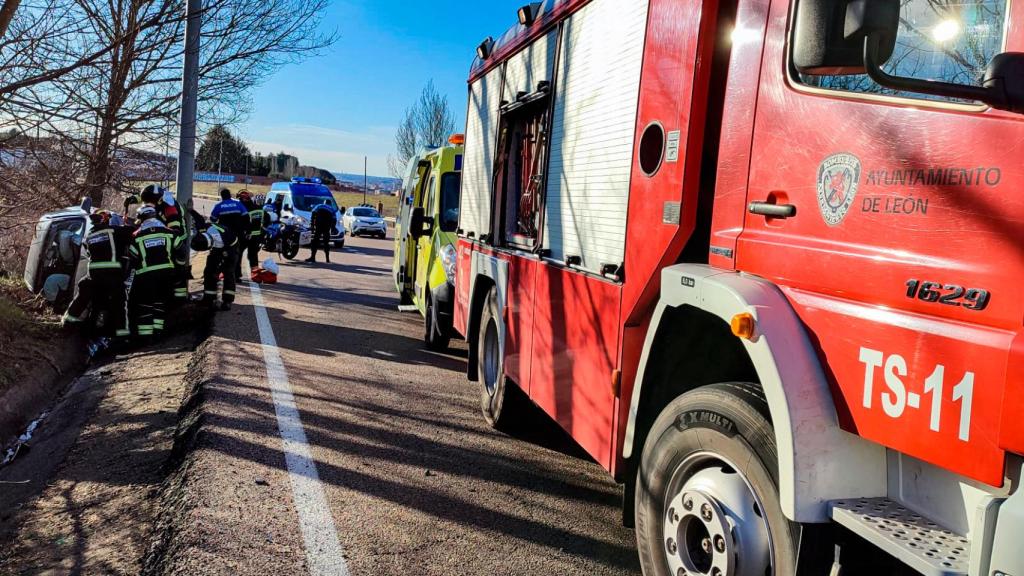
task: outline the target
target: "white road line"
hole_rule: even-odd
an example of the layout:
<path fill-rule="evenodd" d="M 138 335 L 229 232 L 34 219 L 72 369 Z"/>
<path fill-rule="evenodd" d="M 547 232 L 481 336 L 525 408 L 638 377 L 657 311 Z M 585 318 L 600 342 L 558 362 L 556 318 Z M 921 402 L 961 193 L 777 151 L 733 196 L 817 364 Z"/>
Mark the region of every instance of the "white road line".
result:
<path fill-rule="evenodd" d="M 271 391 L 291 484 L 293 497 L 297 510 L 311 576 L 348 576 L 349 572 L 337 534 L 332 515 L 311 453 L 289 381 L 264 304 L 261 290 L 257 284 L 249 283 L 261 340 L 268 381 Z"/>

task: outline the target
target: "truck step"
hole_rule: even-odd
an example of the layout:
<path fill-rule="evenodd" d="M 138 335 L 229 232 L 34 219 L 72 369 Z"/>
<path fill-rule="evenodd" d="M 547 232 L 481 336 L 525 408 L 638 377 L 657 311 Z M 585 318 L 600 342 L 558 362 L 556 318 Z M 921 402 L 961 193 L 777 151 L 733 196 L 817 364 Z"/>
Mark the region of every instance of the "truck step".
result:
<path fill-rule="evenodd" d="M 836 501 L 830 502 L 830 511 L 832 519 L 924 575 L 933 576 L 966 576 L 969 570 L 970 548 L 969 540 L 945 529 L 888 498 L 869 498 Z"/>

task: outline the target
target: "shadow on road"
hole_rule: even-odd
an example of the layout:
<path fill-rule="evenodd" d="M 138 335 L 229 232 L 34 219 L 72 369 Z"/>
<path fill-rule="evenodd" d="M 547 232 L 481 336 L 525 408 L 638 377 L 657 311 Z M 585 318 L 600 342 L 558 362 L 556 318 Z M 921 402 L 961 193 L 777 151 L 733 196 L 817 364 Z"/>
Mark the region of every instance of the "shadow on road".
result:
<path fill-rule="evenodd" d="M 308 269 L 318 269 L 338 273 L 345 273 L 357 275 L 382 276 L 387 276 L 391 273 L 390 269 L 380 267 L 356 265 L 336 261 L 328 262 L 324 261 L 322 255 L 317 261 L 312 263 L 305 260 L 297 260 L 290 263 L 290 266 L 296 266 Z M 283 269 L 287 272 L 287 267 Z"/>
<path fill-rule="evenodd" d="M 496 532 L 556 551 L 562 551 L 618 569 L 636 570 L 636 549 L 612 538 L 592 535 L 563 522 L 523 514 L 497 501 L 481 501 L 480 495 L 453 489 L 465 483 L 487 486 L 497 494 L 518 494 L 519 508 L 539 506 L 553 498 L 584 510 L 617 508 L 621 497 L 615 486 L 594 479 L 593 475 L 571 473 L 574 466 L 555 456 L 528 448 L 539 456 L 526 461 L 514 457 L 517 441 L 479 425 L 475 408 L 462 394 L 408 383 L 395 384 L 347 379 L 342 375 L 327 375 L 306 369 L 290 369 L 292 379 L 309 383 L 311 378 L 332 379 L 336 385 L 354 388 L 347 394 L 329 398 L 299 393 L 295 395 L 303 408 L 302 419 L 315 454 L 330 454 L 330 461 L 316 461 L 322 482 L 367 497 L 384 500 L 466 528 Z M 209 448 L 235 458 L 243 458 L 284 469 L 286 465 L 282 455 L 269 453 L 266 447 L 243 440 L 232 431 L 254 431 L 274 419 L 274 408 L 265 391 L 221 375 L 208 384 L 218 402 L 231 408 L 209 418 L 204 434 Z M 550 442 L 555 424 L 539 422 L 534 414 L 524 413 L 521 439 L 539 440 L 547 447 L 557 450 Z M 361 398 L 372 394 L 355 389 L 381 389 L 401 393 L 401 409 L 373 400 L 342 400 L 341 396 Z M 436 489 L 409 478 L 433 478 Z M 452 408 L 440 413 L 435 406 L 447 404 Z M 577 447 L 573 457 L 586 458 Z"/>
<path fill-rule="evenodd" d="M 380 330 L 348 326 L 342 327 L 332 324 L 294 318 L 281 308 L 266 308 L 266 310 L 274 328 L 278 347 L 304 354 L 331 356 L 338 354 L 376 358 L 396 363 L 435 366 L 447 371 L 465 373 L 465 361 L 458 353 L 442 354 L 427 350 L 422 339 L 405 336 L 388 329 L 406 323 L 405 317 L 380 318 Z M 268 293 L 286 294 L 304 301 L 314 301 L 337 305 L 337 303 L 359 305 L 393 311 L 398 299 L 389 297 L 385 298 L 359 291 L 311 286 L 303 287 L 278 285 L 263 289 Z M 235 312 L 242 315 L 252 314 L 251 306 L 236 305 Z M 260 342 L 256 334 L 240 337 L 241 341 L 258 345 Z M 343 306 L 337 313 L 345 314 Z"/>
<path fill-rule="evenodd" d="M 382 243 L 387 243 L 386 248 L 377 248 L 364 245 L 348 247 L 343 250 L 346 252 L 353 252 L 353 253 L 376 257 L 393 258 L 394 250 L 393 240 L 378 240 Z"/>

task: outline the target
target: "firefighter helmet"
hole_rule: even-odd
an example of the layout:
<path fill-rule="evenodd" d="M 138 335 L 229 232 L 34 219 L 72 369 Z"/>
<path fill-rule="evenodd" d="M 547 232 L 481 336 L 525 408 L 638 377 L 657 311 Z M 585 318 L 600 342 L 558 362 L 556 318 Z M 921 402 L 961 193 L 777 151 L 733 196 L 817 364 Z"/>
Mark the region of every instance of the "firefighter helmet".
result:
<path fill-rule="evenodd" d="M 158 216 L 157 210 L 151 206 L 142 206 L 137 212 L 137 219 L 141 222 L 154 218 Z"/>
<path fill-rule="evenodd" d="M 164 189 L 156 184 L 150 184 L 143 189 L 140 196 L 144 203 L 152 204 L 156 204 L 164 197 Z"/>
<path fill-rule="evenodd" d="M 101 210 L 90 214 L 90 220 L 94 226 L 98 226 L 109 225 L 111 218 L 111 213 L 105 210 Z"/>

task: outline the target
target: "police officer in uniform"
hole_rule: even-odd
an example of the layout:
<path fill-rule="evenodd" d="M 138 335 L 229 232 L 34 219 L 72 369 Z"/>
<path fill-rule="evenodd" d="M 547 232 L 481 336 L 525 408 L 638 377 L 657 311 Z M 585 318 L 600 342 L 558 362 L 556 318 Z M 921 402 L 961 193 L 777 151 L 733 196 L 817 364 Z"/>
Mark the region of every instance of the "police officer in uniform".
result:
<path fill-rule="evenodd" d="M 162 333 L 165 326 L 167 306 L 172 298 L 176 267 L 174 254 L 184 244 L 184 236 L 171 231 L 158 216 L 157 209 L 151 206 L 144 206 L 138 210 L 137 219 L 140 223 L 139 228 L 135 233 L 128 251 L 130 270 L 129 300 L 136 333 L 143 340 Z"/>
<path fill-rule="evenodd" d="M 225 188 L 220 193 L 222 200 L 215 205 L 210 215 L 211 222 L 218 225 L 221 230 L 228 231 L 239 244 L 229 254 L 225 251 L 225 256 L 231 255 L 238 259 L 241 255 L 241 246 L 246 240 L 250 225 L 248 208 L 239 201 L 231 197 L 231 191 Z M 233 281 L 241 280 L 240 268 L 236 260 L 229 263 L 227 275 L 234 275 Z"/>
<path fill-rule="evenodd" d="M 323 250 L 327 263 L 330 263 L 330 248 L 331 234 L 334 230 L 337 224 L 337 215 L 334 209 L 326 203 L 322 203 L 314 208 L 311 213 L 313 236 L 311 248 L 311 257 L 306 262 L 316 263 L 315 257 L 318 248 Z"/>
<path fill-rule="evenodd" d="M 85 240 L 85 248 L 89 258 L 88 275 L 79 282 L 77 293 L 63 318 L 65 325 L 87 322 L 86 313 L 91 303 L 92 311 L 91 339 L 90 350 L 95 351 L 106 345 L 102 342 L 111 337 L 126 338 L 130 335 L 125 284 L 125 260 L 127 247 L 132 240 L 132 229 L 125 226 L 116 226 L 111 223 L 111 213 L 102 210 L 89 216 L 93 227 Z M 102 319 L 101 326 L 96 325 Z"/>

